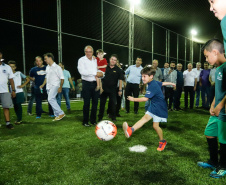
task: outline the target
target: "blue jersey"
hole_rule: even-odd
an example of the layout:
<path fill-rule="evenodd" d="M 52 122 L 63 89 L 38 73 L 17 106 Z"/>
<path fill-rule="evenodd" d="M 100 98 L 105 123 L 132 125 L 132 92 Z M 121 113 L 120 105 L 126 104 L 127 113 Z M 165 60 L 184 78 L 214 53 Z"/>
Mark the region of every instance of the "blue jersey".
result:
<path fill-rule="evenodd" d="M 30 71 L 30 77 L 35 78 L 35 86 L 33 87 L 38 88 L 43 84 L 43 83 L 45 79 L 46 73 L 46 66 L 42 67 L 33 67 Z M 45 89 L 45 86 L 44 87 Z"/>
<path fill-rule="evenodd" d="M 149 83 L 148 82 L 148 87 L 146 92 L 145 97 L 150 99 L 151 100 L 151 104 L 148 108 L 148 111 L 153 114 L 159 117 L 164 118 L 168 118 L 168 111 L 166 102 L 161 89 L 162 85 L 162 82 L 157 81 L 153 80 Z"/>

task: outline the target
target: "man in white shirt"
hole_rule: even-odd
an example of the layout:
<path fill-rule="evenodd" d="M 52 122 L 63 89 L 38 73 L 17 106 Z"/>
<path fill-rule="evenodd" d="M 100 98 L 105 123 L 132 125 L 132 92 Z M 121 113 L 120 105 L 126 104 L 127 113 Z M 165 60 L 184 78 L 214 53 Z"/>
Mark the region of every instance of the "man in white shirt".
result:
<path fill-rule="evenodd" d="M 195 97 L 195 93 L 196 95 L 196 101 L 195 105 L 197 109 L 199 106 L 200 95 L 201 89 L 199 84 L 200 84 L 199 82 L 200 78 L 200 74 L 203 69 L 201 67 L 201 63 L 199 62 L 196 63 L 196 68 L 193 68 L 192 71 L 194 71 L 196 73 L 197 77 L 197 82 L 196 91 L 194 91 L 194 99 Z"/>
<path fill-rule="evenodd" d="M 56 116 L 54 120 L 52 121 L 58 121 L 62 119 L 65 115 L 61 108 L 60 107 L 57 102 L 56 97 L 57 94 L 62 92 L 62 88 L 64 81 L 64 77 L 63 72 L 61 67 L 54 62 L 54 57 L 52 53 L 46 53 L 45 55 L 44 53 L 44 58 L 45 62 L 49 65 L 46 68 L 46 74 L 44 83 L 39 87 L 42 89 L 46 83 L 46 88 L 48 95 L 48 101 L 52 107 L 55 116 Z"/>
<path fill-rule="evenodd" d="M 13 79 L 14 75 L 10 66 L 4 63 L 4 59 L 2 59 L 2 53 L 0 50 L 0 102 L 1 102 L 5 118 L 6 124 L 6 128 L 10 129 L 14 129 L 13 125 L 10 122 L 10 115 L 9 108 L 11 108 L 13 107 L 12 98 L 15 98 L 16 96 L 14 83 Z M 10 84 L 12 89 L 12 93 L 10 93 L 8 84 L 8 80 Z"/>
<path fill-rule="evenodd" d="M 193 109 L 194 101 L 194 91 L 196 91 L 197 81 L 197 76 L 196 72 L 192 71 L 193 66 L 192 63 L 189 63 L 187 67 L 189 68 L 187 70 L 183 72 L 184 84 L 185 100 L 185 108 L 188 108 L 188 92 L 190 96 L 190 109 Z"/>
<path fill-rule="evenodd" d="M 82 81 L 82 96 L 84 100 L 83 111 L 83 126 L 89 127 L 89 117 L 90 103 L 90 99 L 92 99 L 92 107 L 91 111 L 90 120 L 91 124 L 94 125 L 96 124 L 96 118 L 98 102 L 99 95 L 99 91 L 95 91 L 97 84 L 95 76 L 96 77 L 102 77 L 104 73 L 100 72 L 97 72 L 97 61 L 93 56 L 93 50 L 92 46 L 87 45 L 84 50 L 85 54 L 85 56 L 81 57 L 78 62 L 78 70 L 81 75 Z"/>

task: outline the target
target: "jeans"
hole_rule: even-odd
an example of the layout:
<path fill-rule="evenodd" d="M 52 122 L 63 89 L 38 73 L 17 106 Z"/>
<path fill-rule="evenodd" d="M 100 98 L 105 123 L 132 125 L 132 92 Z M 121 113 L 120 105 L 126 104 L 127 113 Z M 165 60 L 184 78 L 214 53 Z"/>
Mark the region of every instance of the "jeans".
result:
<path fill-rule="evenodd" d="M 194 98 L 196 93 L 196 104 L 194 105 L 199 106 L 200 95 L 200 91 L 201 89 L 199 83 L 200 82 L 197 82 L 196 91 L 194 91 Z"/>
<path fill-rule="evenodd" d="M 57 94 L 57 102 L 61 108 L 61 103 L 62 95 L 63 95 L 66 101 L 66 106 L 68 111 L 70 108 L 70 101 L 69 94 L 70 88 L 62 88 L 62 92 Z"/>
<path fill-rule="evenodd" d="M 178 86 L 177 85 L 176 90 L 174 94 L 174 107 L 175 109 L 179 109 L 180 107 L 180 100 L 182 92 L 182 86 Z"/>
<path fill-rule="evenodd" d="M 139 84 L 134 84 L 127 82 L 127 84 L 125 90 L 126 107 L 126 111 L 129 112 L 130 110 L 130 101 L 128 100 L 127 99 L 128 96 L 132 96 L 132 94 L 134 98 L 138 98 L 139 94 Z M 139 103 L 140 102 L 134 102 L 134 112 L 137 112 L 138 111 Z"/>
<path fill-rule="evenodd" d="M 99 95 L 99 91 L 95 91 L 95 89 L 97 85 L 96 81 L 91 82 L 83 80 L 82 83 L 82 96 L 84 101 L 83 110 L 83 123 L 88 123 L 89 121 L 90 102 L 91 98 L 92 100 L 92 106 L 91 110 L 90 121 L 92 124 L 95 123 L 96 123 L 96 117 L 98 102 Z"/>
<path fill-rule="evenodd" d="M 43 93 L 42 94 L 40 88 L 34 88 L 35 97 L 36 103 L 36 111 L 37 117 L 41 117 L 42 111 L 43 113 L 42 104 L 42 100 L 47 98 L 47 93 L 45 89 L 43 89 Z M 49 107 L 49 115 L 53 115 L 54 114 L 52 108 L 50 104 L 49 103 L 48 109 Z"/>
<path fill-rule="evenodd" d="M 207 108 L 209 108 L 210 104 L 210 86 L 202 86 L 201 89 L 202 104 L 202 107 Z"/>
<path fill-rule="evenodd" d="M 185 103 L 185 108 L 188 108 L 188 93 L 190 96 L 190 108 L 193 108 L 194 104 L 194 86 L 186 86 L 184 87 L 185 97 L 184 95 Z"/>
<path fill-rule="evenodd" d="M 35 96 L 34 87 L 32 87 L 31 90 L 31 96 L 28 104 L 27 113 L 30 113 L 31 115 L 32 111 L 33 104 L 35 100 Z"/>

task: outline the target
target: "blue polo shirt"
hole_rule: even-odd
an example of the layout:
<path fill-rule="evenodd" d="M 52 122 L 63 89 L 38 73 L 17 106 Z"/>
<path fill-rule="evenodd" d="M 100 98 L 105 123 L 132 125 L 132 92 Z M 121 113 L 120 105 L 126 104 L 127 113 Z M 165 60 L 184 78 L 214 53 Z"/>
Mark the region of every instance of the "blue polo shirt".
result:
<path fill-rule="evenodd" d="M 125 75 L 129 75 L 127 79 L 127 82 L 135 84 L 140 84 L 141 80 L 141 71 L 143 68 L 142 66 L 138 67 L 135 66 L 137 65 L 132 65 L 125 71 Z"/>
<path fill-rule="evenodd" d="M 151 104 L 148 108 L 148 111 L 153 114 L 159 117 L 164 118 L 168 118 L 168 111 L 166 102 L 161 89 L 162 85 L 162 82 L 157 81 L 153 80 L 152 81 L 148 83 L 148 87 L 146 91 L 145 97 L 150 99 L 151 100 Z"/>
<path fill-rule="evenodd" d="M 70 88 L 69 78 L 71 78 L 70 72 L 69 71 L 64 69 L 63 71 L 64 77 L 64 82 L 62 88 Z"/>
<path fill-rule="evenodd" d="M 36 66 L 37 67 L 33 67 L 30 71 L 29 76 L 33 78 L 35 78 L 35 84 L 34 88 L 38 89 L 43 83 L 45 79 L 46 73 L 46 66 L 40 68 Z M 46 88 L 46 86 L 43 87 Z"/>

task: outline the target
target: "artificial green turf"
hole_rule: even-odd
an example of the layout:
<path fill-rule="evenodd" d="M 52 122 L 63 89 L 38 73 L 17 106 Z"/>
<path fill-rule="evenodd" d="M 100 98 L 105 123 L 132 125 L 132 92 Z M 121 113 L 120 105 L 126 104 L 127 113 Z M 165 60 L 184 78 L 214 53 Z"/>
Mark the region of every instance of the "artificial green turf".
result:
<path fill-rule="evenodd" d="M 87 128 L 81 125 L 82 117 L 82 102 L 74 102 L 72 105 L 72 111 L 62 121 L 54 122 L 47 115 L 43 115 L 41 119 L 36 120 L 34 116 L 26 116 L 26 107 L 23 107 L 23 116 L 24 124 L 18 126 L 16 125 L 14 130 L 7 130 L 3 124 L 0 130 L 0 184 L 23 184 L 21 185 L 51 184 L 55 185 L 62 184 L 73 184 L 78 185 L 95 184 L 118 184 L 122 185 L 141 184 L 159 184 L 163 185 L 178 184 L 188 185 L 205 184 L 226 184 L 226 178 L 220 179 L 213 179 L 208 176 L 211 170 L 198 167 L 196 163 L 208 159 L 207 143 L 203 133 L 209 117 L 208 111 L 198 109 L 176 112 L 169 112 L 169 116 L 168 123 L 161 124 L 164 133 L 164 137 L 168 142 L 165 151 L 159 152 L 156 150 L 158 146 L 158 137 L 152 127 L 152 122 L 148 123 L 135 133 L 130 139 L 125 138 L 121 125 L 126 120 L 131 126 L 144 115 L 144 103 L 140 104 L 139 115 L 134 115 L 133 113 L 127 114 L 123 111 L 120 112 L 122 116 L 116 123 L 119 132 L 113 140 L 106 142 L 99 140 L 96 136 L 94 127 Z M 145 153 L 131 153 L 128 148 L 138 144 L 143 145 L 148 147 Z M 11 110 L 11 117 L 13 122 L 15 119 L 15 115 L 13 110 Z M 61 105 L 65 111 L 65 104 Z M 43 109 L 48 110 L 45 104 Z"/>

